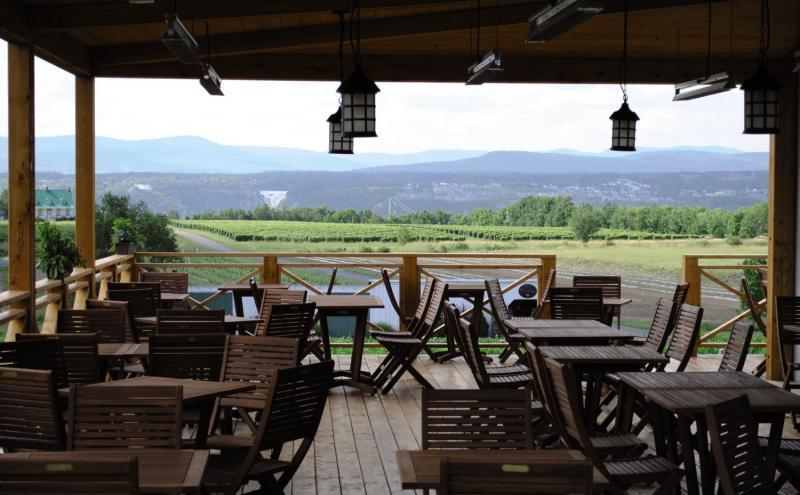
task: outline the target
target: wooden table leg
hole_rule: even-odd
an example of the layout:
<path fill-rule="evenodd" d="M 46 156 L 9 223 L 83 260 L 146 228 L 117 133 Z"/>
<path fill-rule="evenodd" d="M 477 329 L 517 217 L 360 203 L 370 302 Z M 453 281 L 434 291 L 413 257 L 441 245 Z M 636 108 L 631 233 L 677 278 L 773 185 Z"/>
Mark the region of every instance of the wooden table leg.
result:
<path fill-rule="evenodd" d="M 209 429 L 210 425 L 214 402 L 214 400 L 207 400 L 200 405 L 199 414 L 195 439 L 195 449 L 205 449 Z"/>
<path fill-rule="evenodd" d="M 349 372 L 339 373 L 337 375 L 345 377 L 334 381 L 334 386 L 343 385 L 347 385 L 369 393 L 375 393 L 375 388 L 373 385 L 371 375 L 361 371 L 362 364 L 363 350 L 366 336 L 368 315 L 369 309 L 355 309 L 351 310 L 336 310 L 336 316 L 350 316 L 356 318 L 355 332 L 354 333 L 350 368 Z M 323 336 L 323 344 L 328 339 Z M 328 336 L 327 328 L 323 333 Z M 325 346 L 330 350 L 330 343 Z M 319 320 L 322 322 L 323 318 Z"/>
<path fill-rule="evenodd" d="M 324 358 L 327 360 L 331 360 L 331 354 L 330 339 L 328 322 L 329 312 L 323 309 L 318 309 L 319 321 L 320 326 L 323 351 Z"/>
<path fill-rule="evenodd" d="M 232 291 L 232 294 L 234 302 L 234 307 L 235 315 L 240 317 L 244 317 L 243 305 L 243 301 L 242 294 L 237 291 Z"/>
<path fill-rule="evenodd" d="M 689 495 L 698 495 L 699 491 L 697 475 L 697 469 L 694 454 L 694 449 L 691 437 L 691 423 L 690 419 L 683 415 L 679 415 L 678 420 L 678 432 L 680 440 L 686 484 Z M 702 453 L 701 454 L 701 468 L 703 464 Z M 701 434 L 698 427 L 698 435 Z"/>
<path fill-rule="evenodd" d="M 623 382 L 620 382 L 618 393 L 617 419 L 615 425 L 615 431 L 618 433 L 629 433 L 631 432 L 636 396 L 634 389 Z"/>
<path fill-rule="evenodd" d="M 784 423 L 785 415 L 784 413 L 776 413 L 767 417 L 770 427 L 768 442 L 768 447 L 766 450 L 765 460 L 768 472 L 770 473 L 771 479 L 774 479 L 777 466 L 777 459 L 778 457 Z"/>

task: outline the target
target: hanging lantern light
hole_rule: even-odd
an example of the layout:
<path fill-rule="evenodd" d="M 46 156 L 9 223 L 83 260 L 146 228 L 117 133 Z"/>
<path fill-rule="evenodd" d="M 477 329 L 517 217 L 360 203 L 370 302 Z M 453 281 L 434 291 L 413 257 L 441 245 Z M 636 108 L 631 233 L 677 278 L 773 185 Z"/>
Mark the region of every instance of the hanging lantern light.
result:
<path fill-rule="evenodd" d="M 337 90 L 341 95 L 342 123 L 342 129 L 344 137 L 377 137 L 376 131 L 375 96 L 380 90 L 374 82 L 365 75 L 362 69 L 363 62 L 360 46 L 360 0 L 354 0 L 350 18 L 350 40 L 354 61 L 354 70 L 352 74 L 347 80 L 343 81 Z M 353 33 L 354 25 L 356 29 L 355 37 Z"/>
<path fill-rule="evenodd" d="M 623 102 L 621 106 L 618 110 L 611 114 L 610 118 L 612 121 L 612 144 L 610 149 L 613 151 L 636 151 L 635 145 L 636 135 L 636 123 L 639 119 L 638 115 L 630 109 L 628 105 L 627 84 L 627 44 L 628 22 L 628 2 L 625 0 L 624 5 L 624 15 L 623 50 L 620 66 L 620 86 L 623 96 Z"/>
<path fill-rule="evenodd" d="M 333 154 L 353 154 L 353 138 L 343 136 L 342 131 L 342 112 L 340 107 L 336 112 L 328 117 L 327 121 L 329 124 L 329 149 L 328 153 Z"/>
<path fill-rule="evenodd" d="M 779 115 L 779 97 L 782 84 L 778 79 L 769 74 L 767 67 L 767 55 L 770 41 L 769 0 L 761 0 L 761 36 L 758 67 L 755 73 L 743 82 L 740 89 L 744 91 L 744 134 L 778 134 L 780 130 L 778 121 Z"/>

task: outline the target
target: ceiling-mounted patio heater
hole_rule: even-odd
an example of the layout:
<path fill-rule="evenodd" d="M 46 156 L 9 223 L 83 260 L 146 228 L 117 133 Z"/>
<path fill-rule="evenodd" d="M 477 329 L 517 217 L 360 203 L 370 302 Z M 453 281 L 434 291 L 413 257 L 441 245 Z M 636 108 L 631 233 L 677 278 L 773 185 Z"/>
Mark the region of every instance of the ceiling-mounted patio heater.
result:
<path fill-rule="evenodd" d="M 735 88 L 735 84 L 727 71 L 723 71 L 704 78 L 700 78 L 675 85 L 675 95 L 672 101 L 687 101 L 728 91 Z"/>
<path fill-rule="evenodd" d="M 221 89 L 221 79 L 217 73 L 210 64 L 202 64 L 203 72 L 200 81 L 201 84 L 210 95 L 221 96 L 225 96 Z"/>
<path fill-rule="evenodd" d="M 185 64 L 199 64 L 200 62 L 197 52 L 198 48 L 198 44 L 191 34 L 181 22 L 176 13 L 165 14 L 165 20 L 167 24 L 167 31 L 162 37 L 163 42 L 179 61 Z"/>
<path fill-rule="evenodd" d="M 767 67 L 767 57 L 770 39 L 769 0 L 762 0 L 761 5 L 760 48 L 758 58 L 758 66 L 756 72 L 742 83 L 741 88 L 744 92 L 744 134 L 776 134 L 780 133 L 779 122 L 779 98 L 782 85 L 778 79 L 769 74 Z"/>
<path fill-rule="evenodd" d="M 612 144 L 610 149 L 613 151 L 636 151 L 635 145 L 636 135 L 636 123 L 640 120 L 637 114 L 630 109 L 628 104 L 627 83 L 627 50 L 628 28 L 628 0 L 624 0 L 623 49 L 620 65 L 620 86 L 623 96 L 623 102 L 620 108 L 609 117 L 612 122 Z"/>
<path fill-rule="evenodd" d="M 528 21 L 529 27 L 529 32 L 526 39 L 526 43 L 543 43 L 551 40 L 604 10 L 602 3 L 596 0 L 560 0 L 531 16 Z"/>
<path fill-rule="evenodd" d="M 329 148 L 328 153 L 333 154 L 353 154 L 353 138 L 344 136 L 342 132 L 342 112 L 340 107 L 335 113 L 330 115 L 327 120 L 329 124 Z"/>

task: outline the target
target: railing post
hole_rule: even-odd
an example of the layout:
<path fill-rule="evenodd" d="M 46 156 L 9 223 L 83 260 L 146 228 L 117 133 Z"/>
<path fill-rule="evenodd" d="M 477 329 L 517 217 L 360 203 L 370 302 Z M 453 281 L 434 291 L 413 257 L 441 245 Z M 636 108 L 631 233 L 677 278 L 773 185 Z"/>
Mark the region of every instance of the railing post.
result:
<path fill-rule="evenodd" d="M 421 279 L 417 256 L 413 255 L 402 255 L 402 266 L 400 272 L 399 295 L 399 299 L 398 303 L 404 316 L 409 317 L 413 317 L 420 298 L 420 285 Z M 405 325 L 401 320 L 400 325 L 401 329 L 405 330 Z"/>
<path fill-rule="evenodd" d="M 547 276 L 550 270 L 556 270 L 556 255 L 543 255 L 540 258 L 542 262 L 537 274 L 537 296 L 538 304 L 542 304 L 541 298 L 543 297 L 544 287 L 547 281 Z M 555 286 L 555 277 L 553 283 Z"/>
<path fill-rule="evenodd" d="M 275 284 L 280 283 L 281 275 L 280 268 L 278 262 L 278 257 L 274 255 L 264 255 L 263 262 L 260 272 L 261 283 L 268 284 Z"/>
<path fill-rule="evenodd" d="M 683 255 L 683 266 L 682 283 L 689 283 L 689 287 L 686 298 L 685 303 L 694 306 L 701 306 L 701 275 L 699 267 L 698 258 L 693 255 Z"/>
<path fill-rule="evenodd" d="M 62 285 L 47 291 L 47 296 L 57 298 L 48 302 L 45 308 L 45 313 L 43 322 L 40 331 L 43 334 L 55 334 L 57 326 L 58 313 L 65 301 L 63 299 L 67 297 L 68 291 L 68 285 L 62 281 Z"/>

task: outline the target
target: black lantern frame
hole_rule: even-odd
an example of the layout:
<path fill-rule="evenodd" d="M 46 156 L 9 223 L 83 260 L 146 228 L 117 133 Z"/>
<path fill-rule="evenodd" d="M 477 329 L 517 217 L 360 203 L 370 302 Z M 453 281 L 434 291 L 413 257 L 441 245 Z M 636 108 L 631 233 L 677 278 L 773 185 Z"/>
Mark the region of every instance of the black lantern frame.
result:
<path fill-rule="evenodd" d="M 761 64 L 753 75 L 742 83 L 741 88 L 744 92 L 744 134 L 776 134 L 780 133 L 779 120 L 779 98 L 782 85 L 778 79 L 770 75 L 765 65 Z"/>
<path fill-rule="evenodd" d="M 363 73 L 360 65 L 356 65 L 353 74 L 338 87 L 337 92 L 341 94 L 342 128 L 343 135 L 350 138 L 359 137 L 377 137 L 376 128 L 376 112 L 375 95 L 380 91 L 376 84 Z"/>
<path fill-rule="evenodd" d="M 342 133 L 342 112 L 341 107 L 335 113 L 330 115 L 327 120 L 329 124 L 329 148 L 328 153 L 333 154 L 353 154 L 353 139 L 349 137 L 345 137 Z"/>
<path fill-rule="evenodd" d="M 611 151 L 636 151 L 635 145 L 636 137 L 636 123 L 639 119 L 638 115 L 629 108 L 627 102 L 624 102 L 618 110 L 611 114 L 610 118 L 612 121 L 612 140 Z"/>

